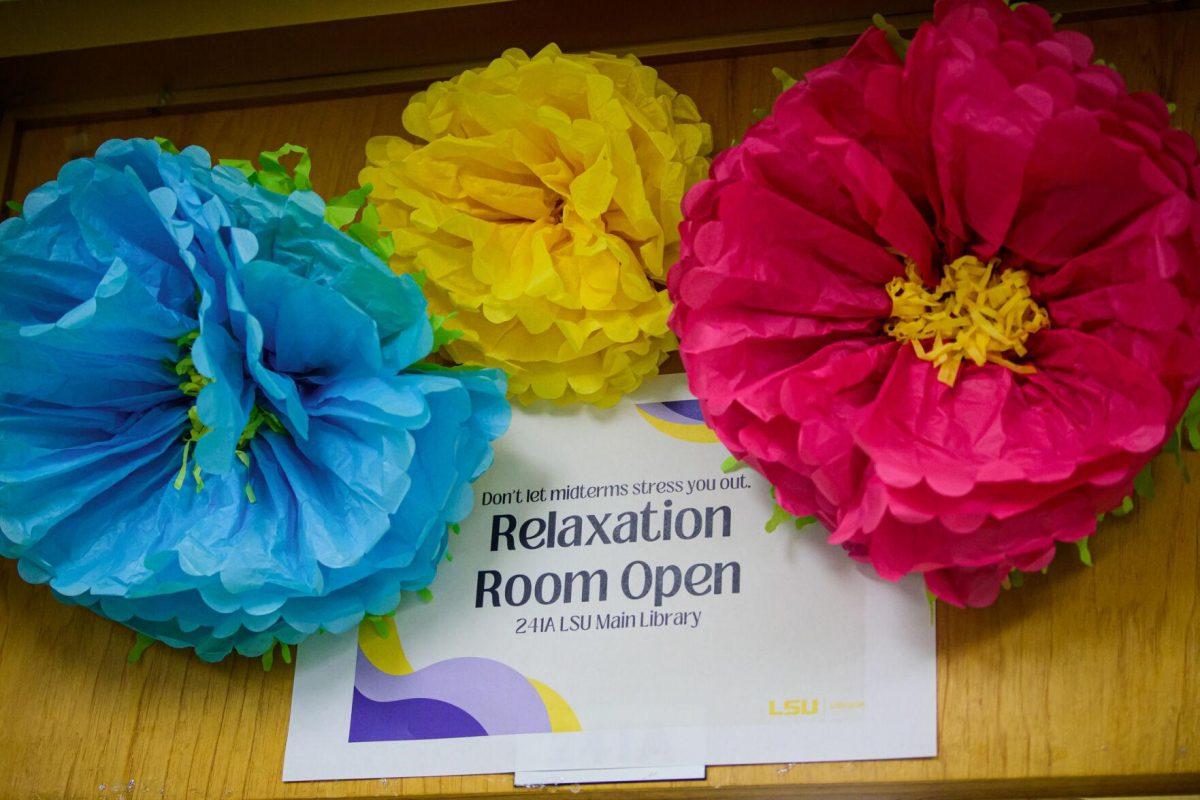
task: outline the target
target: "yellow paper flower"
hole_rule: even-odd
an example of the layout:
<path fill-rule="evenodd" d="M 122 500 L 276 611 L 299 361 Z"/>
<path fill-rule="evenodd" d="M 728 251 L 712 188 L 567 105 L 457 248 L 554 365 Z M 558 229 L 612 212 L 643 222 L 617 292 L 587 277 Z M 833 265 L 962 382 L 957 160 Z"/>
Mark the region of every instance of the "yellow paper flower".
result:
<path fill-rule="evenodd" d="M 422 144 L 391 136 L 371 138 L 359 182 L 372 185 L 371 200 L 396 247 L 390 263 L 397 272 L 423 274 L 431 309 L 462 335 L 446 347 L 457 362 L 501 367 L 510 374 L 510 394 L 525 402 L 538 398 L 610 405 L 653 373 L 677 344 L 666 323 L 670 305 L 664 286 L 666 270 L 677 258 L 683 192 L 707 172 L 712 133 L 691 99 L 674 91 L 633 56 L 567 55 L 551 44 L 531 58 L 518 48 L 509 50 L 485 68 L 469 71 L 413 96 L 403 114 L 404 128 Z"/>

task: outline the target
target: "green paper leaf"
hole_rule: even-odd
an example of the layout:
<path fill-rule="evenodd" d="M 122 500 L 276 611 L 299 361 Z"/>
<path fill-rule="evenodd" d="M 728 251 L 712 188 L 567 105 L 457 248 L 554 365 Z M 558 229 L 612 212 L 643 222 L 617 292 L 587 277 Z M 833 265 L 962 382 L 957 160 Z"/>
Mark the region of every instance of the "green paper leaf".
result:
<path fill-rule="evenodd" d="M 168 153 L 179 155 L 180 152 L 176 145 L 170 140 L 164 137 L 159 136 L 155 136 L 153 140 L 159 145 L 161 149 Z"/>
<path fill-rule="evenodd" d="M 780 84 L 779 88 L 773 95 L 769 104 L 765 107 L 754 107 L 751 112 L 751 117 L 754 122 L 758 122 L 768 116 L 772 109 L 775 102 L 781 94 L 796 84 L 798 81 L 781 68 L 773 67 L 771 71 L 773 75 Z M 735 138 L 731 143 L 731 147 L 737 144 L 738 140 Z"/>
<path fill-rule="evenodd" d="M 1018 588 L 1023 587 L 1024 575 L 1020 570 L 1015 569 L 1010 572 L 1009 578 L 1012 586 Z"/>
<path fill-rule="evenodd" d="M 901 35 L 898 30 L 885 19 L 882 14 L 877 13 L 872 18 L 872 22 L 875 27 L 884 32 L 886 39 L 901 60 L 905 59 L 910 42 Z"/>
<path fill-rule="evenodd" d="M 422 588 L 417 593 L 418 598 L 424 603 L 429 603 L 433 601 L 434 597 L 430 589 L 426 588 Z"/>
<path fill-rule="evenodd" d="M 780 506 L 776 504 L 772 515 L 765 524 L 765 528 L 766 532 L 771 533 L 775 531 L 778 527 L 782 523 L 792 519 L 792 515 Z"/>
<path fill-rule="evenodd" d="M 281 656 L 285 664 L 292 664 L 292 657 L 291 650 L 288 644 L 280 641 L 279 646 L 280 644 Z"/>
<path fill-rule="evenodd" d="M 312 162 L 307 148 L 289 143 L 274 151 L 265 151 L 259 154 L 259 163 L 258 180 L 261 185 L 270 190 L 285 194 L 295 191 L 307 191 L 312 189 L 311 176 Z M 299 153 L 300 159 L 291 173 L 281 162 L 282 157 Z"/>
<path fill-rule="evenodd" d="M 357 189 L 351 190 L 327 203 L 325 215 L 326 221 L 340 229 L 371 251 L 385 263 L 389 260 L 395 249 L 394 242 L 389 234 L 381 232 L 378 210 L 369 203 L 369 195 L 373 188 L 372 184 L 365 184 Z M 419 286 L 423 284 L 423 279 L 413 275 Z"/>
<path fill-rule="evenodd" d="M 250 161 L 243 159 L 219 159 L 219 165 L 235 168 L 244 174 L 252 184 L 260 185 L 269 190 L 281 194 L 289 194 L 294 191 L 308 191 L 312 189 L 311 176 L 312 162 L 307 148 L 298 145 L 286 144 L 278 150 L 260 152 L 258 168 Z M 290 171 L 280 160 L 286 156 L 299 153 L 300 157 L 294 169 Z"/>
<path fill-rule="evenodd" d="M 5 206 L 16 215 L 21 215 L 23 212 L 23 204 L 17 201 L 11 200 L 5 203 Z"/>
<path fill-rule="evenodd" d="M 238 170 L 249 179 L 253 180 L 257 172 L 256 168 L 251 161 L 243 159 L 219 159 L 218 163 L 222 166 L 231 167 Z"/>
<path fill-rule="evenodd" d="M 380 220 L 378 211 L 373 205 L 366 203 L 362 208 L 359 220 L 345 228 L 346 233 L 369 249 L 385 262 L 394 254 L 395 246 L 390 234 L 380 233 Z M 419 279 L 414 275 L 419 285 L 423 285 L 423 280 Z"/>
<path fill-rule="evenodd" d="M 351 190 L 342 195 L 329 200 L 326 205 L 325 218 L 330 224 L 340 229 L 354 222 L 362 208 L 366 205 L 372 187 L 369 183 L 359 188 Z"/>
<path fill-rule="evenodd" d="M 1186 433 L 1188 444 L 1194 450 L 1200 450 L 1200 392 L 1196 392 L 1190 400 L 1181 419 L 1179 427 L 1181 434 Z"/>
<path fill-rule="evenodd" d="M 817 521 L 815 517 L 810 515 L 798 517 L 793 515 L 784 509 L 776 501 L 772 517 L 765 523 L 765 528 L 766 532 L 771 533 L 783 522 L 790 520 L 794 523 L 796 528 L 800 529 Z M 776 490 L 773 486 L 771 490 L 771 495 L 773 499 L 776 497 Z"/>
<path fill-rule="evenodd" d="M 136 632 L 136 639 L 134 644 L 127 655 L 127 662 L 131 664 L 139 662 L 144 653 L 156 640 L 152 637 L 140 632 Z"/>
<path fill-rule="evenodd" d="M 1108 514 L 1118 517 L 1123 517 L 1130 513 L 1134 507 L 1134 503 L 1133 496 L 1127 496 L 1123 499 L 1122 503 L 1108 512 L 1099 514 L 1097 518 L 1097 522 L 1102 522 Z"/>
<path fill-rule="evenodd" d="M 1147 463 L 1147 466 L 1140 471 L 1134 480 L 1134 490 L 1137 496 L 1150 500 L 1154 498 L 1154 485 L 1151 465 Z"/>
<path fill-rule="evenodd" d="M 814 516 L 804 516 L 798 517 L 793 515 L 784 509 L 780 505 L 776 504 L 771 518 L 766 522 L 765 527 L 766 532 L 771 533 L 775 531 L 779 525 L 785 522 L 791 521 L 797 529 L 801 529 L 817 521 Z"/>
<path fill-rule="evenodd" d="M 433 346 L 432 350 L 435 352 L 445 345 L 462 338 L 464 332 L 460 330 L 445 327 L 445 322 L 454 317 L 456 313 L 455 311 L 445 315 L 431 315 L 430 320 L 433 331 Z"/>
<path fill-rule="evenodd" d="M 929 608 L 930 618 L 930 624 L 935 625 L 936 621 L 937 597 L 927 588 L 925 590 L 925 594 Z"/>
<path fill-rule="evenodd" d="M 1093 563 L 1088 544 L 1088 537 L 1085 537 L 1076 541 L 1076 545 L 1078 549 L 1080 561 L 1089 567 L 1093 566 Z"/>
<path fill-rule="evenodd" d="M 1180 424 L 1168 439 L 1163 448 L 1163 452 L 1174 455 L 1177 467 L 1183 472 L 1183 478 L 1185 482 L 1190 482 L 1190 473 L 1182 455 L 1182 435 L 1181 430 L 1184 424 L 1181 422 Z"/>
<path fill-rule="evenodd" d="M 726 474 L 734 472 L 743 468 L 747 465 L 731 455 L 725 459 L 721 466 L 721 471 Z"/>
<path fill-rule="evenodd" d="M 783 69 L 774 66 L 771 71 L 773 76 L 778 80 L 781 86 L 780 93 L 786 91 L 799 82 Z"/>
<path fill-rule="evenodd" d="M 274 661 L 274 651 L 275 643 L 273 642 L 269 648 L 263 654 L 261 658 L 263 671 L 268 672 L 272 669 Z"/>
<path fill-rule="evenodd" d="M 388 638 L 389 632 L 386 623 L 386 616 L 373 614 L 365 614 L 364 619 L 371 624 L 374 631 L 380 638 Z"/>

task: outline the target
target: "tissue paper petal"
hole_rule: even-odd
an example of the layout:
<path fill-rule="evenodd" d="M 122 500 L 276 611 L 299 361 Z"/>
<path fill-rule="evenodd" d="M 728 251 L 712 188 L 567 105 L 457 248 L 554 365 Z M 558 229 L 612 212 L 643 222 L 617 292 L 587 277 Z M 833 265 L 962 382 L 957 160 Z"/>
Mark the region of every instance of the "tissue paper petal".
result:
<path fill-rule="evenodd" d="M 671 304 L 661 283 L 678 252 L 681 197 L 707 168 L 712 135 L 690 99 L 675 92 L 633 56 L 565 55 L 552 44 L 533 56 L 510 49 L 488 66 L 433 85 L 411 98 L 403 117 L 405 128 L 420 144 L 388 136 L 371 139 L 360 179 L 394 245 L 391 265 L 397 272 L 421 274 L 431 307 L 458 336 L 445 347 L 455 361 L 503 368 L 509 375 L 511 396 L 526 402 L 539 398 L 610 405 L 653 373 L 677 344 L 666 323 Z"/>
<path fill-rule="evenodd" d="M 436 370 L 421 364 L 435 340 L 420 289 L 410 277 L 394 275 L 372 252 L 323 220 L 324 202 L 310 191 L 273 192 L 231 167 L 215 167 L 199 147 L 170 153 L 151 141 L 105 142 L 93 157 L 65 164 L 58 178 L 31 193 L 22 215 L 0 224 L 0 552 L 17 560 L 21 576 L 47 585 L 65 602 L 83 605 L 173 646 L 193 648 L 206 660 L 266 653 L 278 642 L 293 644 L 319 629 L 347 630 L 368 614 L 393 610 L 401 591 L 422 588 L 432 580 L 451 526 L 471 510 L 470 484 L 491 462 L 491 443 L 508 425 L 504 375 L 496 370 Z"/>
<path fill-rule="evenodd" d="M 710 175 L 685 196 L 680 260 L 669 274 L 673 330 L 707 420 L 734 455 L 766 475 L 787 512 L 818 517 L 851 556 L 870 563 L 886 578 L 922 572 L 932 593 L 960 606 L 991 603 L 1011 570 L 1042 569 L 1053 556 L 1055 543 L 1093 534 L 1097 519 L 1132 493 L 1133 480 L 1173 433 L 1200 380 L 1200 160 L 1191 137 L 1171 128 L 1166 106 L 1158 97 L 1129 92 L 1113 69 L 1093 63 L 1091 42 L 1079 34 L 1056 31 L 1044 9 L 992 0 L 940 0 L 901 58 L 882 30 L 867 31 L 845 57 L 811 72 L 780 96 L 771 113 L 714 162 Z M 928 315 L 929 338 L 910 341 L 895 334 L 899 285 L 911 281 L 949 298 L 905 314 Z M 1028 286 L 1024 309 L 1049 318 L 1018 341 L 991 322 L 1015 286 Z M 968 293 L 946 283 L 949 264 L 986 264 L 986 281 L 971 313 L 957 305 Z M 957 373 L 928 364 L 964 329 Z M 993 352 L 977 348 L 983 338 L 1002 342 Z"/>

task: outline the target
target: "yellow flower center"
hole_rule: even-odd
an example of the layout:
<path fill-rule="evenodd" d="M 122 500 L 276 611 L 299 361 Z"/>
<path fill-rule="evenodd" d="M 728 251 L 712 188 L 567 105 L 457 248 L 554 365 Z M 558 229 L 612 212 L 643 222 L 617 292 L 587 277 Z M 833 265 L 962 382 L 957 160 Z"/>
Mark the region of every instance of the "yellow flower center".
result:
<path fill-rule="evenodd" d="M 911 343 L 918 357 L 939 367 L 938 379 L 948 385 L 953 385 L 963 359 L 968 359 L 980 366 L 989 362 L 999 364 L 1019 373 L 1028 374 L 1036 372 L 1032 365 L 1013 363 L 1007 355 L 1026 356 L 1025 343 L 1029 335 L 1049 325 L 1049 316 L 1033 299 L 1029 289 L 1029 276 L 1025 271 L 1005 269 L 997 275 L 998 258 L 985 263 L 973 256 L 963 256 L 946 266 L 940 283 L 933 291 L 926 288 L 912 263 L 908 264 L 905 277 L 896 277 L 887 284 L 886 290 L 892 299 L 892 317 L 885 327 L 886 332 L 899 341 Z"/>

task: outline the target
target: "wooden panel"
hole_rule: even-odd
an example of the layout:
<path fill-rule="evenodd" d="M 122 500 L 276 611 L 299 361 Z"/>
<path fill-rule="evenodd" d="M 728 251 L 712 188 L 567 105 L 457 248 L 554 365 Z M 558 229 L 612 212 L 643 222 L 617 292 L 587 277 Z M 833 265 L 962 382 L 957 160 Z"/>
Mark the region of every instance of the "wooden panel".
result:
<path fill-rule="evenodd" d="M 36 2 L 7 2 L 0 5 L 0 58 L 228 33 L 443 9 L 512 0 L 289 0 L 285 3 L 246 3 L 241 0 L 207 0 L 203 3 L 169 2 L 162 0 L 89 0 L 86 5 L 70 0 L 40 0 Z"/>
<path fill-rule="evenodd" d="M 940 757 L 929 760 L 710 768 L 705 782 L 582 788 L 582 795 L 624 797 L 762 796 L 895 796 L 984 797 L 1200 791 L 1200 482 L 1185 485 L 1175 464 L 1162 458 L 1155 466 L 1159 495 L 1126 518 L 1109 521 L 1091 546 L 1097 565 L 1089 570 L 1066 551 L 1047 577 L 1035 576 L 987 610 L 961 611 L 941 607 L 938 618 Z M 265 675 L 257 662 L 235 659 L 209 666 L 182 652 L 156 645 L 136 666 L 123 662 L 134 635 L 120 626 L 54 602 L 44 588 L 25 585 L 6 561 L 0 574 L 0 796 L 236 798 L 573 794 L 579 787 L 514 792 L 509 775 L 283 785 L 280 775 L 291 689 L 291 669 L 281 664 Z M 164 134 L 180 144 L 200 143 L 221 156 L 246 156 L 289 140 L 311 146 L 319 191 L 339 192 L 353 186 L 367 136 L 399 130 L 404 93 L 385 94 L 58 126 L 21 132 L 14 180 L 18 197 L 53 175 L 63 159 L 90 151 L 107 137 Z M 1178 120 L 1194 133 L 1200 96 L 1200 48 L 1200 10 L 1078 25 L 1097 39 L 1099 54 L 1118 65 L 1134 87 L 1159 91 L 1179 104 Z M 726 145 L 772 97 L 771 65 L 799 73 L 840 54 L 839 48 L 730 58 L 710 58 L 663 66 L 662 76 L 695 99 Z M 1188 454 L 1191 472 L 1200 476 L 1200 455 Z"/>
<path fill-rule="evenodd" d="M 559 0 L 508 0 L 484 6 L 440 8 L 310 24 L 288 24 L 282 10 L 277 26 L 266 30 L 240 30 L 119 46 L 94 47 L 64 53 L 46 52 L 0 59 L 0 106 L 38 106 L 56 102 L 144 93 L 169 94 L 256 82 L 268 83 L 322 76 L 367 73 L 488 59 L 505 46 L 534 48 L 555 40 L 565 49 L 582 50 L 615 45 L 627 46 L 724 34 L 752 35 L 759 31 L 850 22 L 838 31 L 843 35 L 857 29 L 875 10 L 894 15 L 928 11 L 927 0 L 844 0 L 838 3 L 780 3 L 775 0 L 742 0 L 735 15 L 723 0 L 611 0 L 572 7 Z M 1146 5 L 1146 0 L 1065 0 L 1088 7 Z M 30 10 L 43 11 L 40 2 Z"/>
<path fill-rule="evenodd" d="M 726 55 L 794 48 L 802 43 L 829 45 L 854 38 L 876 11 L 903 29 L 914 27 L 929 14 L 929 0 L 840 0 L 836 3 L 739 0 L 734 14 L 726 0 L 618 0 L 573 4 L 557 0 L 504 0 L 464 8 L 464 0 L 373 0 L 357 8 L 358 18 L 342 3 L 240 3 L 246 9 L 234 19 L 193 27 L 191 35 L 179 36 L 195 14 L 218 14 L 237 0 L 198 4 L 175 0 L 158 3 L 164 11 L 140 24 L 123 24 L 122 19 L 154 0 L 100 1 L 82 4 L 68 0 L 42 0 L 36 2 L 0 3 L 0 53 L 5 53 L 6 25 L 18 31 L 35 24 L 50 31 L 63 5 L 71 5 L 70 31 L 32 37 L 28 54 L 0 58 L 0 109 L 20 108 L 26 115 L 61 118 L 61 105 L 89 101 L 94 108 L 147 111 L 208 102 L 216 91 L 261 100 L 317 91 L 361 90 L 364 86 L 400 88 L 438 78 L 493 57 L 502 46 L 536 49 L 551 40 L 568 50 L 613 49 L 659 59 L 719 50 Z M 1046 0 L 1048 7 L 1074 20 L 1184 5 L 1188 0 Z M 64 52 L 36 51 L 38 39 L 58 40 L 60 36 L 72 44 L 96 44 Z M 151 41 L 132 41 L 156 31 L 163 35 Z M 407 13 L 386 13 L 389 6 L 407 6 Z M 115 36 L 132 44 L 103 44 Z M 330 21 L 312 22 L 324 14 Z"/>

